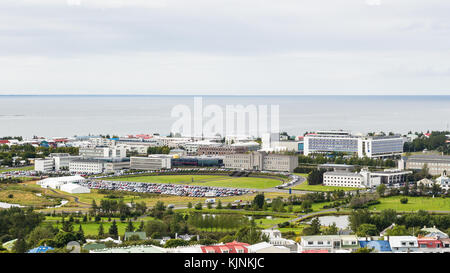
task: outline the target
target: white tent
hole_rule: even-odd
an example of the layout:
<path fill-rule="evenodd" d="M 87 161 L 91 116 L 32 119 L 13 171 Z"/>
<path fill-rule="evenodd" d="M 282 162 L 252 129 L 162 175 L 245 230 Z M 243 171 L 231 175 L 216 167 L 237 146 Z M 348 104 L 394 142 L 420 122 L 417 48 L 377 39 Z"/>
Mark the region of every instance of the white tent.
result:
<path fill-rule="evenodd" d="M 62 185 L 70 183 L 82 182 L 86 179 L 81 176 L 77 175 L 75 176 L 53 177 L 47 178 L 37 182 L 37 184 L 44 188 L 48 188 L 59 189 Z"/>
<path fill-rule="evenodd" d="M 77 184 L 69 183 L 70 184 L 65 184 L 60 187 L 60 190 L 63 191 L 70 193 L 76 193 L 74 194 L 83 193 L 90 193 L 90 189 L 89 188 L 78 185 Z"/>

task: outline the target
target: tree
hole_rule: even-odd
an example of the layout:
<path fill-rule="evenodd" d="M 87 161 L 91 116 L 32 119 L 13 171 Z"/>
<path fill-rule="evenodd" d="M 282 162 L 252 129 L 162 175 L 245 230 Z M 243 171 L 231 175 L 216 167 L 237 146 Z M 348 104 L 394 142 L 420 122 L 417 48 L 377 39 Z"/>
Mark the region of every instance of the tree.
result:
<path fill-rule="evenodd" d="M 337 224 L 333 222 L 332 225 L 328 226 L 325 230 L 324 235 L 338 235 L 339 231 L 339 228 L 335 225 Z"/>
<path fill-rule="evenodd" d="M 185 246 L 189 245 L 189 242 L 182 239 L 171 239 L 167 241 L 164 246 L 166 248 L 172 248 L 180 246 Z"/>
<path fill-rule="evenodd" d="M 221 200 L 218 200 L 218 205 L 217 203 L 216 209 L 222 209 L 223 207 L 222 208 L 222 204 Z"/>
<path fill-rule="evenodd" d="M 45 239 L 52 239 L 57 234 L 58 230 L 54 228 L 50 225 L 46 225 L 42 226 L 37 226 L 32 232 L 27 235 L 26 240 L 27 244 L 31 247 L 37 247 L 39 243 L 40 242 Z"/>
<path fill-rule="evenodd" d="M 386 185 L 384 184 L 380 184 L 376 189 L 377 193 L 382 197 L 384 196 L 386 189 Z"/>
<path fill-rule="evenodd" d="M 308 200 L 304 200 L 303 202 L 302 200 L 301 207 L 302 211 L 306 211 L 305 212 L 310 210 L 312 206 L 312 201 Z"/>
<path fill-rule="evenodd" d="M 196 204 L 195 207 L 196 210 L 201 210 L 202 208 L 202 203 L 200 202 Z"/>
<path fill-rule="evenodd" d="M 190 201 L 187 206 L 189 210 L 190 209 L 194 206 L 193 205 Z"/>
<path fill-rule="evenodd" d="M 12 250 L 15 253 L 24 253 L 26 252 L 28 247 L 27 246 L 26 242 L 23 238 L 19 238 L 15 243 Z"/>
<path fill-rule="evenodd" d="M 104 228 L 102 223 L 100 223 L 98 231 L 98 237 L 100 238 L 104 237 L 105 233 L 104 235 Z"/>
<path fill-rule="evenodd" d="M 252 204 L 252 205 L 258 209 L 261 209 L 263 207 L 265 200 L 264 193 L 258 193 L 254 198 Z"/>
<path fill-rule="evenodd" d="M 358 237 L 375 236 L 378 234 L 378 231 L 376 226 L 372 224 L 368 224 L 366 223 L 360 225 L 357 230 L 356 233 Z"/>
<path fill-rule="evenodd" d="M 362 247 L 364 248 L 359 248 L 355 251 L 353 252 L 356 253 L 369 253 L 373 252 L 373 249 L 372 248 Z"/>
<path fill-rule="evenodd" d="M 135 229 L 130 219 L 128 222 L 128 224 L 126 228 L 126 232 L 133 232 Z"/>
<path fill-rule="evenodd" d="M 370 212 L 366 209 L 356 209 L 358 210 L 353 210 L 349 216 L 349 225 L 352 231 L 357 231 L 359 226 L 362 224 L 366 223 L 370 223 L 371 218 L 370 216 Z"/>
<path fill-rule="evenodd" d="M 80 223 L 79 230 L 77 232 L 77 237 L 78 241 L 83 242 L 84 244 L 85 240 L 85 237 L 83 229 L 82 230 L 82 226 Z"/>
<path fill-rule="evenodd" d="M 315 217 L 311 222 L 310 228 L 311 226 L 311 232 L 312 230 L 313 234 L 320 234 L 321 230 L 321 224 L 319 219 L 317 218 L 319 217 Z"/>
<path fill-rule="evenodd" d="M 112 238 L 117 239 L 118 237 L 118 230 L 117 225 L 115 220 L 113 220 L 113 222 L 109 229 L 109 234 Z"/>
<path fill-rule="evenodd" d="M 144 227 L 144 222 L 142 221 L 141 220 L 140 225 L 137 231 L 140 232 L 144 231 L 145 225 Z"/>
<path fill-rule="evenodd" d="M 392 236 L 405 236 L 410 235 L 410 234 L 405 226 L 401 225 L 396 225 L 391 229 L 387 231 L 387 235 Z"/>
<path fill-rule="evenodd" d="M 408 202 L 408 198 L 404 197 L 400 199 L 400 202 L 403 204 L 407 204 Z"/>

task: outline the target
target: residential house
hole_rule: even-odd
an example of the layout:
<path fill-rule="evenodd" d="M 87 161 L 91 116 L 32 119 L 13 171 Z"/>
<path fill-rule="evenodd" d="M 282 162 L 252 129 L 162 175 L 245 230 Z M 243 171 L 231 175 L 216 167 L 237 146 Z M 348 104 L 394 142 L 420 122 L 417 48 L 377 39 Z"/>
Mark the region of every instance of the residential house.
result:
<path fill-rule="evenodd" d="M 371 249 L 374 251 L 372 252 L 381 253 L 387 253 L 392 252 L 392 250 L 390 246 L 389 241 L 383 240 L 360 240 L 359 242 L 359 246 L 362 248 L 366 248 Z"/>
<path fill-rule="evenodd" d="M 234 241 L 230 243 L 221 244 L 206 246 L 201 246 L 201 249 L 203 253 L 248 253 L 248 248 L 246 247 L 251 246 L 248 244 L 235 241 Z"/>
<path fill-rule="evenodd" d="M 276 246 L 266 242 L 261 242 L 247 247 L 249 253 L 289 253 L 291 252 L 289 248 L 282 246 Z"/>
<path fill-rule="evenodd" d="M 396 253 L 400 253 L 419 252 L 418 241 L 416 237 L 412 236 L 388 236 L 388 240 L 392 250 L 392 252 Z"/>

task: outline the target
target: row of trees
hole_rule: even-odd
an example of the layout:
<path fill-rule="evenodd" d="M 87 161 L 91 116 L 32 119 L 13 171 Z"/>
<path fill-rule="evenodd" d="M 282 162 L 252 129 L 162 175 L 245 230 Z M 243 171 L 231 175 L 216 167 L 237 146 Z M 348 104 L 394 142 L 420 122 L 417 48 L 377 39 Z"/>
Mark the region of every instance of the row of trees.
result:
<path fill-rule="evenodd" d="M 47 157 L 51 153 L 68 153 L 72 155 L 78 155 L 78 151 L 79 151 L 77 147 L 35 147 L 29 144 L 21 145 L 13 145 L 9 146 L 5 144 L 0 146 L 0 160 L 2 160 L 2 165 L 13 166 L 15 161 L 13 159 L 14 157 L 18 157 L 22 160 L 26 160 L 29 158 L 42 158 Z"/>
<path fill-rule="evenodd" d="M 450 154 L 450 145 L 448 145 L 446 135 L 450 135 L 450 131 L 432 131 L 428 137 L 421 133 L 420 133 L 418 138 L 415 139 L 411 142 L 406 142 L 404 145 L 404 152 L 416 152 L 426 150 L 424 149 L 431 150 L 436 150 L 445 154 Z"/>
<path fill-rule="evenodd" d="M 413 231 L 418 231 L 425 226 L 435 226 L 440 229 L 449 232 L 450 224 L 450 215 L 432 215 L 425 211 L 421 210 L 415 213 L 408 214 L 404 214 L 398 217 L 398 213 L 392 209 L 387 209 L 382 211 L 378 214 L 372 214 L 366 209 L 353 210 L 349 217 L 349 227 L 359 236 L 372 236 L 379 235 L 379 233 L 394 223 L 395 227 L 387 233 L 392 236 L 403 235 L 413 235 L 418 236 Z"/>
<path fill-rule="evenodd" d="M 115 200 L 102 199 L 98 206 L 95 200 L 92 201 L 91 210 L 91 215 L 98 216 L 118 216 L 122 218 L 134 217 L 143 215 L 146 213 L 147 209 L 145 202 L 141 202 L 137 203 L 132 202 L 130 207 L 128 204 L 124 203 L 123 199 Z"/>
<path fill-rule="evenodd" d="M 240 215 L 232 214 L 224 214 L 212 215 L 208 214 L 204 215 L 200 213 L 192 213 L 189 217 L 188 224 L 189 224 L 197 228 L 213 231 L 214 230 L 232 230 L 242 226 L 248 225 L 249 221 L 246 217 Z"/>
<path fill-rule="evenodd" d="M 342 164 L 355 165 L 359 166 L 382 167 L 396 167 L 396 162 L 391 159 L 377 159 L 366 157 L 361 158 L 355 155 L 349 158 L 345 158 L 343 153 L 335 153 L 328 156 L 321 154 L 315 154 L 306 156 L 306 155 L 298 155 L 298 161 L 300 165 L 311 164 L 323 164 L 327 163 Z"/>

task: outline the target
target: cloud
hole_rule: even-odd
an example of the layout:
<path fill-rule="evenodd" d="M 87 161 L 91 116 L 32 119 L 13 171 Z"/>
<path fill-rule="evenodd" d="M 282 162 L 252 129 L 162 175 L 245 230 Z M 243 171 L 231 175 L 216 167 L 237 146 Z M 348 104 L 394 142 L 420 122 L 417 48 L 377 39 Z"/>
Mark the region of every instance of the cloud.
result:
<path fill-rule="evenodd" d="M 0 4 L 0 59 L 4 61 L 0 67 L 5 79 L 0 82 L 0 92 L 109 92 L 131 90 L 135 92 L 205 92 L 266 93 L 345 92 L 386 92 L 394 90 L 401 92 L 427 90 L 427 84 L 437 92 L 444 92 L 449 85 L 446 66 L 441 63 L 449 57 L 450 39 L 448 32 L 450 24 L 450 2 L 443 0 L 402 0 L 380 1 L 352 0 L 343 1 L 327 0 L 313 1 L 301 0 L 101 0 L 3 0 Z M 440 76 L 440 85 L 432 81 L 430 75 Z M 414 75 L 414 79 L 408 79 L 408 75 Z"/>

